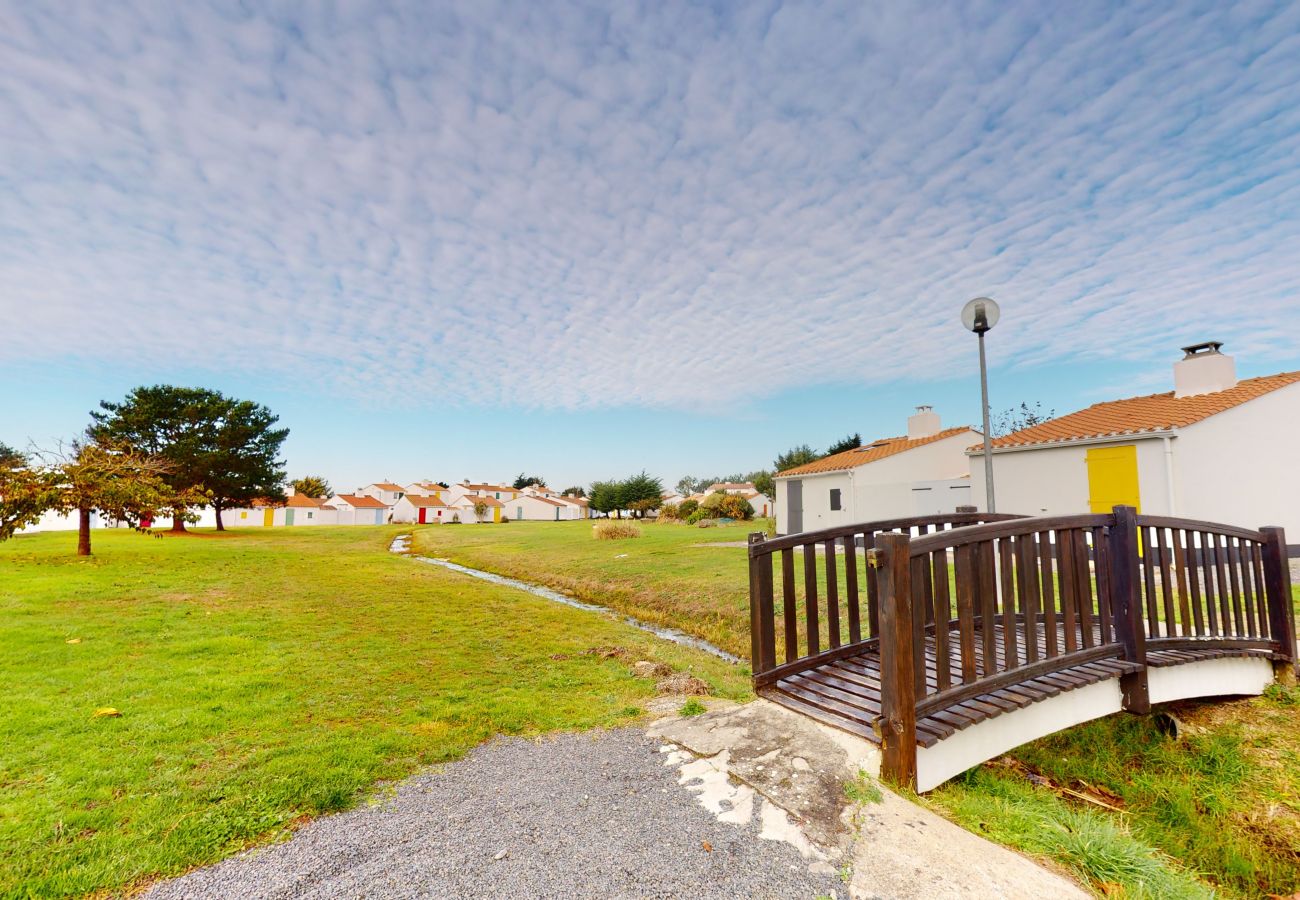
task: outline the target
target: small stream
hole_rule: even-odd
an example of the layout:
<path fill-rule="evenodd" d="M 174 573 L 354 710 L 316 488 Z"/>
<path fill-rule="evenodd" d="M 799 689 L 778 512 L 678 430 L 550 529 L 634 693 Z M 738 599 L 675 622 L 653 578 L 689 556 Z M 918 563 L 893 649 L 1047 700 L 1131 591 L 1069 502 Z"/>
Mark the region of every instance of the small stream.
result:
<path fill-rule="evenodd" d="M 675 629 L 646 622 L 600 605 L 586 603 L 549 588 L 458 564 L 448 560 L 428 557 L 412 554 L 410 550 L 410 534 L 396 536 L 390 546 L 390 552 L 404 555 L 413 560 L 423 563 L 438 566 L 491 583 L 524 591 L 539 597 L 577 609 L 609 614 L 638 629 L 674 643 L 706 652 L 733 664 L 741 663 L 740 658 L 702 639 Z"/>

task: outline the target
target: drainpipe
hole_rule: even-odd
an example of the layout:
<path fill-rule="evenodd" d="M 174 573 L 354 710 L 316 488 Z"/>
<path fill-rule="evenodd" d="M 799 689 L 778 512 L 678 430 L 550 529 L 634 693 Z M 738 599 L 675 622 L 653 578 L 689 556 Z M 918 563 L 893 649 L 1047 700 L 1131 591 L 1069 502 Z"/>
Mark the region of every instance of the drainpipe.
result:
<path fill-rule="evenodd" d="M 1177 504 L 1175 494 L 1174 461 L 1171 436 L 1167 435 L 1163 437 L 1166 481 L 1166 487 L 1168 499 L 1168 515 L 1174 517 L 1178 515 Z"/>

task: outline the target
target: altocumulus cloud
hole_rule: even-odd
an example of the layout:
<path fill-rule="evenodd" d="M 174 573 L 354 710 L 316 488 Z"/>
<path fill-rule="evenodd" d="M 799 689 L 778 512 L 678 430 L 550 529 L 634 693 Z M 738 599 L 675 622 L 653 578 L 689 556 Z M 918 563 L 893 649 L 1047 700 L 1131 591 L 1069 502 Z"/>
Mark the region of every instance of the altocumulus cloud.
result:
<path fill-rule="evenodd" d="M 151 356 L 314 383 L 348 396 L 564 408 L 709 406 L 821 381 L 934 377 L 952 356 L 954 307 L 975 292 L 993 292 L 1014 307 L 1002 339 L 1026 367 L 1055 358 L 1136 358 L 1184 338 L 1219 337 L 1260 358 L 1289 356 L 1300 339 L 1300 5 L 1202 3 L 1135 9 L 1094 4 L 743 4 L 715 9 L 675 2 L 636 5 L 474 2 L 462 4 L 79 4 L 0 5 L 0 359 L 21 363 Z"/>

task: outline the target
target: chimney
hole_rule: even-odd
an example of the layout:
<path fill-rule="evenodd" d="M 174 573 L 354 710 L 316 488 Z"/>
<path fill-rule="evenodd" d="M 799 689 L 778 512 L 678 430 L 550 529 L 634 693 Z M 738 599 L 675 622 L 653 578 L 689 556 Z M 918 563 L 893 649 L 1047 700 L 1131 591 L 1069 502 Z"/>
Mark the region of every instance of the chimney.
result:
<path fill-rule="evenodd" d="M 1223 342 L 1210 341 L 1181 348 L 1186 355 L 1174 364 L 1174 396 L 1178 398 L 1194 396 L 1226 390 L 1237 385 L 1234 358 L 1220 352 Z"/>
<path fill-rule="evenodd" d="M 911 440 L 929 437 L 938 433 L 941 429 L 940 416 L 934 412 L 931 406 L 921 405 L 916 408 L 916 413 L 908 418 L 907 438 Z"/>
<path fill-rule="evenodd" d="M 291 485 L 285 486 L 285 493 L 287 497 L 293 497 L 296 493 L 296 489 Z"/>

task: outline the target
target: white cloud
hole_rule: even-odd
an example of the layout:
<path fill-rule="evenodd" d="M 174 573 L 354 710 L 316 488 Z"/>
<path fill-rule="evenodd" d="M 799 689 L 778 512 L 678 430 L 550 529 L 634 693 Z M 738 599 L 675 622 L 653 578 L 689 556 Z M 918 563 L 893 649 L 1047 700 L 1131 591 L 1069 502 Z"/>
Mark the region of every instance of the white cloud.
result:
<path fill-rule="evenodd" d="M 662 3 L 649 8 L 471 4 L 236 14 L 161 4 L 125 9 L 10 7 L 0 39 L 0 360 L 181 358 L 360 396 L 567 408 L 626 404 L 698 408 L 822 381 L 942 377 L 959 341 L 954 314 L 968 296 L 989 292 L 1004 302 L 1003 351 L 1027 368 L 1061 357 L 1134 359 L 1210 336 L 1256 358 L 1291 358 L 1300 336 L 1300 103 L 1300 8 L 1138 11 L 975 5 L 786 5 L 730 11 Z"/>

